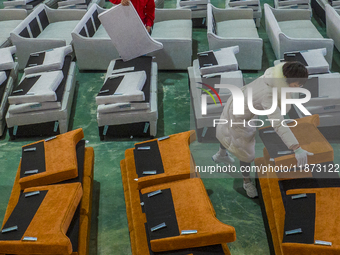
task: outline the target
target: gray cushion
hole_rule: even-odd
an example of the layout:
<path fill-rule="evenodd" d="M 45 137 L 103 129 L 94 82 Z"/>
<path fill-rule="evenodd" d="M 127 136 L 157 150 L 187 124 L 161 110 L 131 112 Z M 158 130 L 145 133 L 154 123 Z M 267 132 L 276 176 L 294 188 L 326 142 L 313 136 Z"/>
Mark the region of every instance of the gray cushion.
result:
<path fill-rule="evenodd" d="M 301 20 L 295 21 L 297 20 L 292 20 L 290 21 L 286 21 L 278 22 L 280 28 L 283 33 L 292 38 L 318 38 L 323 39 L 323 37 L 318 31 L 311 21 L 309 20 Z"/>
<path fill-rule="evenodd" d="M 221 22 L 216 23 L 217 33 L 218 36 L 229 38 L 231 37 L 238 38 L 259 38 L 255 24 L 253 20 L 251 19 L 240 19 L 238 20 L 229 20 Z"/>
<path fill-rule="evenodd" d="M 20 20 L 8 20 L 6 21 L 0 21 L 0 47 L 10 36 L 10 32 L 22 21 Z"/>
<path fill-rule="evenodd" d="M 106 39 L 110 39 L 110 38 L 105 29 L 101 24 L 98 29 L 95 33 L 93 37 L 94 38 Z"/>
<path fill-rule="evenodd" d="M 64 39 L 66 40 L 66 44 L 70 44 L 72 40 L 71 32 L 75 27 L 79 21 L 80 20 L 74 20 L 70 21 L 63 21 L 59 22 L 51 23 L 46 27 L 46 29 L 41 32 L 38 37 L 40 39 Z"/>
<path fill-rule="evenodd" d="M 191 31 L 192 24 L 191 20 L 167 20 L 165 21 L 155 22 L 152 32 L 152 38 L 157 39 L 172 39 L 181 38 L 189 40 L 191 40 Z"/>

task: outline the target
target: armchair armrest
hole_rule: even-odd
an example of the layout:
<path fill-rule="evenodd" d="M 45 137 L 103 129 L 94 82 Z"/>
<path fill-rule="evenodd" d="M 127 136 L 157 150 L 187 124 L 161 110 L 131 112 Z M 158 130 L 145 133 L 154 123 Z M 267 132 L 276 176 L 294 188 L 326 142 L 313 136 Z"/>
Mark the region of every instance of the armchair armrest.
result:
<path fill-rule="evenodd" d="M 158 22 L 169 20 L 192 19 L 191 18 L 191 10 L 185 9 L 157 9 L 156 7 L 155 12 L 155 23 Z"/>
<path fill-rule="evenodd" d="M 280 58 L 283 58 L 285 52 L 293 51 L 297 51 L 313 49 L 326 48 L 327 52 L 325 58 L 329 64 L 329 65 L 331 69 L 333 52 L 334 42 L 332 39 L 322 38 L 318 39 L 318 38 L 314 39 L 308 38 L 304 39 L 298 38 L 293 38 L 289 37 L 283 33 L 282 32 L 279 34 L 280 46 Z"/>
<path fill-rule="evenodd" d="M 19 69 L 22 70 L 25 66 L 28 60 L 30 53 L 35 52 L 46 50 L 59 47 L 66 46 L 66 41 L 61 39 L 60 40 L 54 39 L 48 39 L 28 38 L 22 37 L 19 35 L 11 32 L 10 37 L 12 42 L 16 47 L 17 48 L 16 55 L 21 57 L 18 57 Z"/>

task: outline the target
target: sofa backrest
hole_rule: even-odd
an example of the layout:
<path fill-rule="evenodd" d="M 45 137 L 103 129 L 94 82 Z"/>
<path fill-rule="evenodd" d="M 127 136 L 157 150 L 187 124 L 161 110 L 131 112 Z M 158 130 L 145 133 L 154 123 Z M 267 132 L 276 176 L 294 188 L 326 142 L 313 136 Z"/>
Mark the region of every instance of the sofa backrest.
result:
<path fill-rule="evenodd" d="M 101 23 L 98 17 L 99 13 L 101 13 L 105 10 L 100 7 L 96 4 L 93 4 L 73 30 L 72 33 L 82 35 L 80 36 L 87 37 L 93 37 L 93 36 L 98 29 L 101 24 Z"/>
<path fill-rule="evenodd" d="M 36 9 L 25 18 L 12 32 L 13 33 L 22 37 L 29 38 L 36 38 L 49 24 L 50 23 L 45 10 L 45 5 L 39 5 Z"/>
<path fill-rule="evenodd" d="M 212 33 L 217 34 L 216 27 L 216 23 L 229 20 L 246 19 L 253 19 L 253 10 L 251 9 L 235 9 L 231 8 L 227 9 L 222 9 L 215 7 L 209 3 L 208 5 L 207 16 L 208 32 Z"/>

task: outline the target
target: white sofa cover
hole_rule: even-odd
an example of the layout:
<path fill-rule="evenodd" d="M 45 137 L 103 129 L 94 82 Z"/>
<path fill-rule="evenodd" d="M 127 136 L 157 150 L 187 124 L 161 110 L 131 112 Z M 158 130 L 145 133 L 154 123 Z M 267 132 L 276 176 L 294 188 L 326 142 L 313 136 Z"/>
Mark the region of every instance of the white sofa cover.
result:
<path fill-rule="evenodd" d="M 263 42 L 259 36 L 253 18 L 253 11 L 250 9 L 223 9 L 217 8 L 210 4 L 208 4 L 207 15 L 207 34 L 210 50 L 239 45 L 239 52 L 236 56 L 240 70 L 260 70 L 262 66 Z"/>
<path fill-rule="evenodd" d="M 2 9 L 1 9 L 0 10 L 0 48 L 5 47 L 7 47 L 11 45 L 10 36 L 10 32 L 15 28 L 21 23 L 21 21 L 25 19 L 27 15 L 27 11 L 25 10 Z"/>
<path fill-rule="evenodd" d="M 163 49 L 151 53 L 148 55 L 154 56 L 158 66 L 159 70 L 186 70 L 188 66 L 191 66 L 192 60 L 192 28 L 191 11 L 187 9 L 155 9 L 155 19 L 151 37 L 159 42 L 163 44 Z"/>
<path fill-rule="evenodd" d="M 325 7 L 326 11 L 326 24 L 327 36 L 333 39 L 334 41 L 335 46 L 340 52 L 340 15 L 333 7 L 328 4 L 327 3 Z"/>
<path fill-rule="evenodd" d="M 72 40 L 71 32 L 85 13 L 87 10 L 64 10 L 52 9 L 43 4 L 40 5 L 15 28 L 10 34 L 12 42 L 17 48 L 17 52 L 16 54 L 18 58 L 19 67 L 22 71 L 26 64 L 30 54 L 36 52 L 50 49 L 65 46 L 71 44 Z"/>
<path fill-rule="evenodd" d="M 93 4 L 86 13 L 73 30 L 71 34 L 72 36 L 74 50 L 77 58 L 77 63 L 79 70 L 107 70 L 108 67 L 111 60 L 119 58 L 118 52 L 111 40 L 105 29 L 97 16 L 106 10 L 95 4 Z"/>
<path fill-rule="evenodd" d="M 311 49 L 326 48 L 327 54 L 325 57 L 331 68 L 334 43 L 332 39 L 324 38 L 310 20 L 311 16 L 311 12 L 308 10 L 296 10 L 274 9 L 267 4 L 264 4 L 266 31 L 277 59 L 283 58 L 285 52 L 307 50 Z"/>

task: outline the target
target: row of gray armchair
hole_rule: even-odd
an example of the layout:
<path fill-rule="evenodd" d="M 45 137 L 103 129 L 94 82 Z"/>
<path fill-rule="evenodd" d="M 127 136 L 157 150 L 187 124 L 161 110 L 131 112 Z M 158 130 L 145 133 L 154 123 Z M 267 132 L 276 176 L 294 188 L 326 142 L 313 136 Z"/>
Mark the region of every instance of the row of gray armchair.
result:
<path fill-rule="evenodd" d="M 110 38 L 98 19 L 98 15 L 106 10 L 94 4 L 87 10 L 68 10 L 52 9 L 44 5 L 39 6 L 21 22 L 17 21 L 25 14 L 17 15 L 12 19 L 0 12 L 0 31 L 3 31 L 2 27 L 12 22 L 11 32 L 10 37 L 12 42 L 17 48 L 17 55 L 20 69 L 24 68 L 30 53 L 72 44 L 77 58 L 77 63 L 80 70 L 106 70 L 111 60 L 120 57 Z M 326 59 L 331 66 L 334 44 L 340 51 L 340 15 L 330 6 L 326 5 L 327 27 L 327 34 L 328 38 L 324 38 L 315 27 L 311 21 L 311 10 L 292 10 L 274 9 L 265 3 L 264 7 L 266 31 L 277 59 L 282 58 L 284 52 L 323 48 L 327 49 Z M 262 70 L 263 41 L 259 36 L 253 18 L 252 9 L 219 9 L 208 3 L 207 14 L 207 34 L 210 50 L 238 45 L 240 50 L 236 56 L 241 70 Z M 191 11 L 183 9 L 156 9 L 156 17 L 152 37 L 163 44 L 163 49 L 149 55 L 155 56 L 160 70 L 185 70 L 192 62 L 192 30 Z M 6 47 L 9 43 L 7 39 L 1 46 Z"/>

